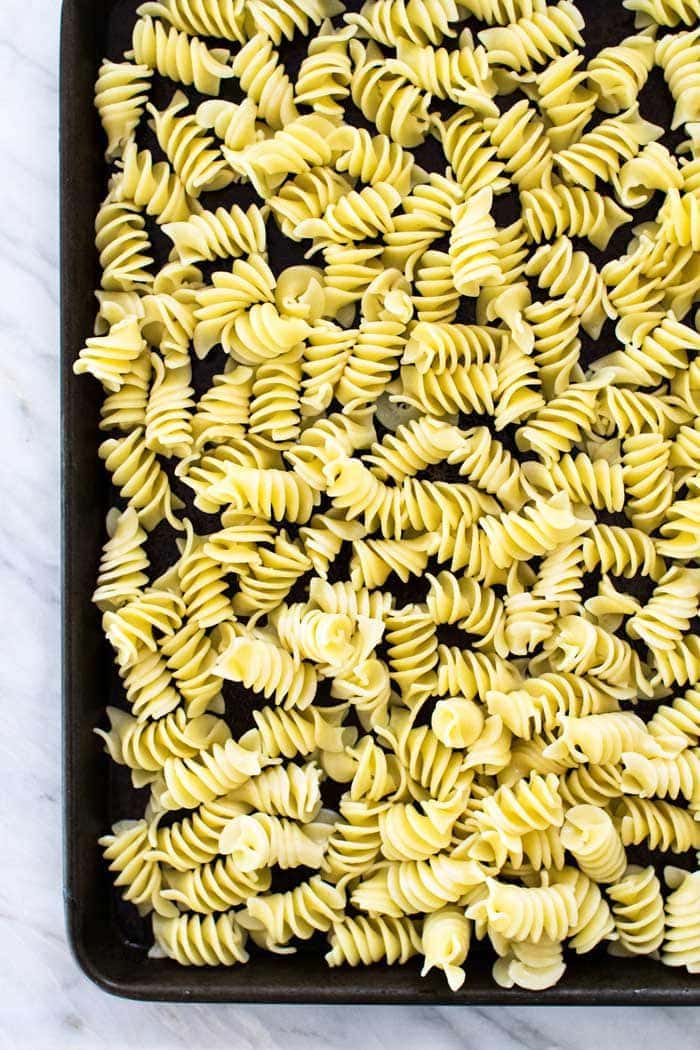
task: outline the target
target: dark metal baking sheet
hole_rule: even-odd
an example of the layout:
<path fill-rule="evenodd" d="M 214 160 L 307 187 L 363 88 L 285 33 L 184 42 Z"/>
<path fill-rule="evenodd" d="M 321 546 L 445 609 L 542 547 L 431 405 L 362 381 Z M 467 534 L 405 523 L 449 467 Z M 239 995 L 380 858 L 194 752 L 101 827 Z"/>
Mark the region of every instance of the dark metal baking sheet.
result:
<path fill-rule="evenodd" d="M 103 55 L 118 60 L 129 41 L 137 0 L 64 0 L 61 54 L 61 206 L 63 505 L 63 614 L 64 648 L 63 689 L 65 833 L 65 903 L 70 944 L 81 967 L 92 980 L 111 993 L 142 1000 L 315 1003 L 492 1004 L 700 1004 L 700 979 L 644 959 L 625 961 L 608 958 L 603 949 L 582 959 L 571 956 L 565 976 L 558 986 L 543 993 L 500 989 L 491 981 L 491 958 L 477 949 L 468 959 L 466 983 L 458 993 L 450 993 L 441 974 L 435 971 L 422 980 L 415 959 L 406 966 L 328 969 L 322 959 L 322 946 L 290 956 L 256 955 L 248 965 L 229 968 L 184 968 L 169 960 L 148 959 L 144 929 L 131 908 L 120 904 L 95 841 L 117 817 L 138 816 L 142 809 L 127 810 L 132 799 L 125 772 L 109 762 L 92 730 L 104 720 L 104 709 L 117 687 L 112 658 L 102 635 L 99 613 L 90 602 L 104 535 L 104 516 L 113 499 L 97 450 L 101 437 L 98 427 L 101 394 L 96 382 L 72 377 L 72 363 L 93 325 L 98 268 L 92 224 L 105 187 L 102 134 L 93 106 L 94 81 Z M 632 19 L 618 1 L 580 0 L 579 5 L 590 27 L 586 38 L 593 51 L 632 30 Z M 642 108 L 646 117 L 670 125 L 671 101 L 658 77 L 645 91 Z M 286 264 L 282 241 L 273 246 L 274 262 Z"/>

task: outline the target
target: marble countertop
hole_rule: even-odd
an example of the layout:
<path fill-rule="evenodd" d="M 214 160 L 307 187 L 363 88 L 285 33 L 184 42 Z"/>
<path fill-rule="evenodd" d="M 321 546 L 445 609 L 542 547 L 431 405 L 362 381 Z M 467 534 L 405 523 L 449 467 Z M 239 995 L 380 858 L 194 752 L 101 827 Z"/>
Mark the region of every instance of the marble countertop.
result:
<path fill-rule="evenodd" d="M 626 1050 L 641 1043 L 684 1050 L 697 1047 L 698 1011 L 680 1009 L 468 1008 L 331 1008 L 137 1004 L 108 997 L 85 978 L 70 955 L 65 936 L 61 894 L 59 572 L 58 299 L 57 78 L 60 0 L 3 0 L 0 27 L 0 183 L 3 189 L 0 231 L 0 476 L 5 497 L 0 524 L 0 693 L 3 713 L 1 743 L 4 800 L 0 812 L 3 871 L 0 899 L 0 1047 L 25 1050 L 192 1047 L 264 1050 L 324 1047 L 404 1048 L 507 1050 L 515 1048 L 586 1050 L 597 1046 Z"/>

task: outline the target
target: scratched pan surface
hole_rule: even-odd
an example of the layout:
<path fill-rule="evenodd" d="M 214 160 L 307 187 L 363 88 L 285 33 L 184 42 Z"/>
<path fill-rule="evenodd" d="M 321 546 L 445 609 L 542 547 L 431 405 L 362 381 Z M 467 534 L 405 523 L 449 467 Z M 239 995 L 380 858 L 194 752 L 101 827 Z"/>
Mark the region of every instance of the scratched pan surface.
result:
<path fill-rule="evenodd" d="M 98 455 L 100 390 L 97 383 L 72 377 L 72 363 L 93 325 L 98 266 L 93 240 L 93 221 L 105 188 L 104 141 L 93 107 L 93 85 L 102 56 L 118 60 L 128 46 L 138 0 L 63 0 L 61 100 L 62 415 L 63 425 L 65 893 L 69 937 L 76 956 L 86 974 L 109 992 L 137 999 L 259 1002 L 453 1004 L 584 1004 L 657 1003 L 700 1004 L 700 979 L 646 960 L 621 961 L 598 951 L 581 959 L 571 954 L 565 976 L 557 987 L 542 993 L 498 989 L 491 979 L 492 958 L 476 946 L 468 961 L 466 985 L 454 995 L 436 971 L 421 980 L 416 959 L 405 966 L 328 969 L 322 959 L 323 941 L 303 946 L 294 956 L 254 954 L 248 965 L 229 968 L 183 968 L 171 961 L 148 959 L 149 931 L 133 909 L 119 901 L 95 841 L 117 819 L 142 815 L 146 793 L 132 790 L 126 770 L 108 761 L 91 729 L 103 723 L 106 703 L 123 704 L 111 655 L 102 635 L 99 612 L 90 603 L 104 534 L 105 513 L 117 501 Z M 578 0 L 587 23 L 587 50 L 594 52 L 633 31 L 632 17 L 616 2 Z M 668 127 L 672 102 L 657 71 L 640 98 L 644 116 Z M 235 734 L 250 727 L 251 700 L 232 689 L 226 692 L 227 717 Z M 148 553 L 157 572 L 174 556 L 173 539 L 157 529 L 149 541 Z M 269 226 L 271 263 L 276 270 L 299 260 L 299 253 Z M 444 159 L 432 140 L 418 152 L 423 166 L 443 171 Z M 294 73 L 306 47 L 303 39 L 284 50 L 286 66 Z M 249 190 L 236 186 L 215 203 L 250 203 Z M 194 384 L 205 384 L 221 364 L 214 352 Z M 164 262 L 167 246 L 155 227 L 149 227 L 159 262 Z M 155 103 L 161 106 L 173 92 L 172 84 L 156 84 Z M 629 234 L 620 230 L 605 258 L 620 253 Z M 511 201 L 499 201 L 501 224 L 512 220 Z M 607 351 L 592 344 L 583 347 L 588 360 Z M 224 83 L 223 97 L 240 98 L 231 81 Z"/>

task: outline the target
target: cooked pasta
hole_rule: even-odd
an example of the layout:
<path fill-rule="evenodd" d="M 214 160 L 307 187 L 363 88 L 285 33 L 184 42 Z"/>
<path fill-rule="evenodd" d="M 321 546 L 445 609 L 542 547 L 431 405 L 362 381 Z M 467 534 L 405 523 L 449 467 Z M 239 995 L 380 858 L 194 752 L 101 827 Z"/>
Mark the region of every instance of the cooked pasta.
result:
<path fill-rule="evenodd" d="M 674 868 L 667 868 L 665 874 L 667 883 L 672 890 L 665 902 L 665 934 L 662 949 L 662 961 L 668 966 L 684 966 L 690 975 L 700 972 L 700 932 L 698 928 L 698 908 L 700 904 L 700 880 L 697 872 L 690 873 Z"/>
<path fill-rule="evenodd" d="M 241 43 L 246 39 L 246 15 L 240 0 L 218 0 L 217 4 L 208 0 L 148 0 L 139 7 L 138 14 L 158 17 L 191 35 L 199 33 L 214 36 Z"/>
<path fill-rule="evenodd" d="M 211 95 L 219 95 L 221 79 L 231 78 L 234 74 L 228 62 L 231 53 L 226 49 L 209 50 L 205 43 L 196 37 L 189 38 L 172 26 L 168 30 L 162 22 L 154 20 L 147 15 L 137 22 L 133 34 L 133 52 L 130 56 L 136 63 L 145 65 L 162 75 L 186 85 L 193 84 L 198 91 Z"/>
<path fill-rule="evenodd" d="M 117 669 L 97 744 L 145 796 L 99 840 L 117 891 L 153 925 L 153 956 L 196 967 L 244 964 L 249 938 L 257 952 L 324 951 L 328 966 L 401 965 L 464 996 L 489 951 L 495 983 L 536 993 L 564 980 L 568 954 L 645 955 L 695 974 L 700 968 L 697 871 L 663 866 L 700 848 L 700 315 L 700 7 L 696 0 L 623 0 L 633 15 L 601 29 L 569 0 L 368 0 L 347 5 L 333 0 L 146 0 L 123 28 L 131 50 L 102 60 L 94 92 L 111 172 L 94 227 L 99 269 L 95 327 L 75 349 L 74 373 L 102 387 L 99 452 L 114 488 L 93 598 Z M 648 98 L 664 78 L 675 108 L 667 129 L 646 120 Z"/>
<path fill-rule="evenodd" d="M 100 68 L 95 87 L 95 105 L 101 120 L 108 142 L 106 154 L 108 160 L 120 155 L 124 148 L 130 141 L 141 119 L 144 106 L 148 100 L 153 69 L 144 64 L 137 65 L 129 61 L 115 63 L 106 59 Z"/>
<path fill-rule="evenodd" d="M 629 865 L 622 879 L 607 889 L 607 893 L 612 902 L 612 914 L 621 947 L 630 955 L 649 954 L 660 947 L 664 936 L 664 906 L 660 883 L 652 867 L 642 868 L 636 865 Z"/>
<path fill-rule="evenodd" d="M 188 105 L 188 98 L 179 90 L 173 97 L 169 106 L 165 110 L 159 111 L 149 104 L 148 108 L 154 120 L 154 128 L 160 147 L 167 156 L 188 193 L 196 198 L 205 190 L 223 189 L 233 181 L 233 175 L 213 139 L 203 134 L 193 114 L 183 113 Z"/>

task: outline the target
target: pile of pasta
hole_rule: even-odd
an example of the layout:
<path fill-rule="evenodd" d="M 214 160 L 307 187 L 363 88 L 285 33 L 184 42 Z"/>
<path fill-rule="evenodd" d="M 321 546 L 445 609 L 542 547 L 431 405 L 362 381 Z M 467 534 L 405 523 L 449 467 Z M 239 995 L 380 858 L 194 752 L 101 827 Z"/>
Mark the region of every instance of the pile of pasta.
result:
<path fill-rule="evenodd" d="M 197 966 L 244 963 L 250 948 L 285 953 L 326 937 L 329 966 L 422 961 L 460 989 L 471 942 L 490 942 L 497 984 L 541 991 L 561 979 L 566 952 L 646 956 L 700 973 L 700 629 L 700 337 L 691 316 L 700 286 L 700 0 L 626 0 L 614 18 L 629 25 L 618 44 L 588 55 L 581 12 L 568 0 L 372 0 L 347 12 L 338 0 L 157 0 L 140 6 L 129 52 L 101 66 L 95 99 L 106 133 L 112 178 L 95 225 L 101 272 L 96 328 L 74 365 L 103 385 L 101 457 L 116 489 L 95 595 L 124 689 L 100 734 L 113 761 L 129 769 L 141 808 L 99 841 L 124 898 L 153 919 L 154 954 Z M 639 112 L 639 93 L 657 66 L 674 101 L 675 142 Z M 151 571 L 151 532 L 174 553 L 166 572 Z M 310 37 L 292 78 L 283 57 Z M 280 243 L 297 261 L 280 266 Z"/>

